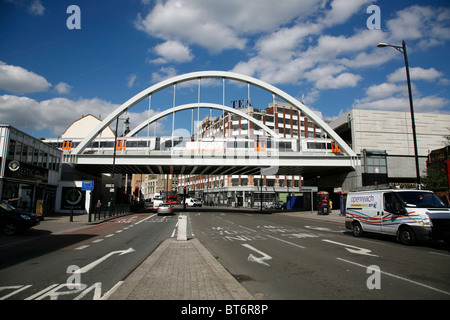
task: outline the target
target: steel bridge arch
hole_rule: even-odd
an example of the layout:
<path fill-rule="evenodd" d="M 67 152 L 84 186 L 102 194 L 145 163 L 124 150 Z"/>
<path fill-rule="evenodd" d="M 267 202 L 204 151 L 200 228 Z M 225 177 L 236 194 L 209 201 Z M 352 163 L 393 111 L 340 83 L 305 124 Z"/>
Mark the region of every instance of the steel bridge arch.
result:
<path fill-rule="evenodd" d="M 191 109 L 200 108 L 209 108 L 223 110 L 240 116 L 248 120 L 256 125 L 260 127 L 274 138 L 279 138 L 280 136 L 262 122 L 240 111 L 227 106 L 209 103 L 192 103 L 178 106 L 162 111 L 150 118 L 144 121 L 128 133 L 125 137 L 132 137 L 143 129 L 148 125 L 174 112 Z"/>
<path fill-rule="evenodd" d="M 252 77 L 236 73 L 224 71 L 199 71 L 176 76 L 162 81 L 142 91 L 134 96 L 117 108 L 110 114 L 93 130 L 80 143 L 73 151 L 72 154 L 78 155 L 82 153 L 89 143 L 90 143 L 108 126 L 118 117 L 124 113 L 129 109 L 144 99 L 159 91 L 176 84 L 192 80 L 211 78 L 219 78 L 239 81 L 256 86 L 273 94 L 281 98 L 305 114 L 310 119 L 321 127 L 327 133 L 329 137 L 333 139 L 348 156 L 356 158 L 357 156 L 354 151 L 350 148 L 338 134 L 316 114 L 312 110 L 290 95 L 274 86 L 263 81 Z"/>

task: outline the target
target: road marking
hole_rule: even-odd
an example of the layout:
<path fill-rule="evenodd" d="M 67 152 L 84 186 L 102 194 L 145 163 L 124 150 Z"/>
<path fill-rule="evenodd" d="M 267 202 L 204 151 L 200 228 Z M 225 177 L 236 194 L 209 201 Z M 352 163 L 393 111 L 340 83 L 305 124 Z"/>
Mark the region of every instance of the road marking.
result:
<path fill-rule="evenodd" d="M 367 249 L 361 248 L 354 246 L 333 241 L 325 239 L 322 239 L 322 241 L 337 245 L 344 246 L 346 250 L 352 253 L 363 255 L 378 257 L 378 255 L 371 254 L 371 250 Z"/>
<path fill-rule="evenodd" d="M 48 287 L 29 297 L 23 300 L 32 300 L 40 296 L 46 292 L 47 292 L 56 287 L 57 286 L 59 285 L 57 284 L 53 284 Z"/>
<path fill-rule="evenodd" d="M 272 257 L 265 253 L 247 244 L 242 244 L 242 246 L 246 247 L 262 255 L 262 257 L 257 257 L 252 254 L 251 253 L 248 257 L 248 261 L 254 262 L 268 266 L 270 266 L 269 264 L 264 261 L 267 260 L 271 260 L 272 258 Z"/>
<path fill-rule="evenodd" d="M 111 295 L 122 285 L 124 281 L 119 281 L 118 283 L 107 292 L 106 291 L 105 295 L 100 298 L 100 300 L 108 300 Z"/>
<path fill-rule="evenodd" d="M 321 231 L 330 232 L 334 232 L 339 233 L 343 231 L 338 230 L 334 230 L 324 227 L 307 226 L 305 226 L 305 228 Z"/>
<path fill-rule="evenodd" d="M 150 215 L 150 216 L 135 223 L 133 224 L 136 225 L 137 225 L 151 218 L 157 214 L 152 214 L 154 215 Z"/>
<path fill-rule="evenodd" d="M 288 241 L 281 239 L 268 235 L 266 236 L 269 237 L 273 239 L 275 239 L 279 241 L 284 242 L 291 245 L 304 249 L 306 248 L 302 246 Z"/>
<path fill-rule="evenodd" d="M 0 300 L 4 300 L 26 289 L 27 289 L 33 285 L 26 285 L 24 286 L 12 286 L 0 287 L 0 291 L 5 290 L 14 289 L 18 289 L 4 296 L 0 297 Z"/>
<path fill-rule="evenodd" d="M 420 286 L 448 295 L 450 295 L 450 292 L 448 292 L 429 286 L 412 280 L 405 278 L 389 273 L 385 272 L 380 270 L 381 273 L 391 277 L 395 278 Z M 369 267 L 358 263 L 347 260 L 340 258 L 335 258 L 338 260 L 351 264 L 367 269 Z"/>
<path fill-rule="evenodd" d="M 107 259 L 113 255 L 116 254 L 122 255 L 136 251 L 132 248 L 128 248 L 130 249 L 124 250 L 114 251 L 107 254 L 101 258 L 96 260 L 93 262 L 78 270 L 77 273 L 85 273 L 89 271 L 99 264 Z"/>
<path fill-rule="evenodd" d="M 73 250 L 82 250 L 90 246 L 88 245 L 85 245 L 78 247 Z"/>
<path fill-rule="evenodd" d="M 257 231 L 246 227 L 241 225 L 238 226 L 242 228 L 243 228 L 252 232 L 255 232 L 256 234 Z"/>
<path fill-rule="evenodd" d="M 98 243 L 104 241 L 104 239 L 102 238 L 100 239 L 98 239 L 91 242 L 93 243 Z"/>

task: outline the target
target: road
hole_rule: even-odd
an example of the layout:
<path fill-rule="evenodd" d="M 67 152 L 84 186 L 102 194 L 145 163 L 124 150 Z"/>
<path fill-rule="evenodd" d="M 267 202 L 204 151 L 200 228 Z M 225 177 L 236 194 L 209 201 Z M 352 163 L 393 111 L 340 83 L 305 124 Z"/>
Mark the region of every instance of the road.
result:
<path fill-rule="evenodd" d="M 81 229 L 8 245 L 0 248 L 0 300 L 13 299 L 19 300 L 66 299 L 104 299 L 115 286 L 120 284 L 123 279 L 146 259 L 158 246 L 161 242 L 170 237 L 174 233 L 176 222 L 176 216 L 166 216 L 160 217 L 154 214 L 133 214 L 98 225 L 85 227 Z"/>
<path fill-rule="evenodd" d="M 399 244 L 390 238 L 382 237 L 355 238 L 345 230 L 343 224 L 274 214 L 246 213 L 229 210 L 190 209 L 186 214 L 188 218 L 188 237 L 196 237 L 236 279 L 257 299 L 295 300 L 302 299 L 450 299 L 450 250 L 442 244 L 429 244 L 409 247 Z M 63 233 L 46 235 L 32 240 L 13 242 L 0 246 L 0 300 L 43 300 L 104 299 L 165 240 L 176 235 L 177 215 L 161 217 L 150 213 L 133 214 L 93 226 L 88 226 Z"/>
<path fill-rule="evenodd" d="M 394 239 L 382 237 L 356 238 L 347 232 L 342 224 L 330 223 L 308 219 L 290 218 L 277 215 L 207 212 L 190 213 L 190 218 L 195 235 L 213 254 L 222 264 L 254 297 L 262 299 L 433 299 L 450 299 L 450 259 L 449 248 L 439 244 L 408 247 L 397 243 Z"/>

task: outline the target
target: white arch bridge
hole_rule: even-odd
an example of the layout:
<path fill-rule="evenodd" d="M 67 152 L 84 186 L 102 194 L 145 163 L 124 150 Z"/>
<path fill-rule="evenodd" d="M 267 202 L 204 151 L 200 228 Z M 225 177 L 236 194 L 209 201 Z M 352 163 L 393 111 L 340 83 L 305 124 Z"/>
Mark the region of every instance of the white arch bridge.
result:
<path fill-rule="evenodd" d="M 353 171 L 359 163 L 357 156 L 349 146 L 313 111 L 285 92 L 263 81 L 237 73 L 218 71 L 200 71 L 177 76 L 160 82 L 142 91 L 121 105 L 109 115 L 93 130 L 84 139 L 65 141 L 63 145 L 64 153 L 63 162 L 73 164 L 83 170 L 97 172 L 108 172 L 158 174 L 170 173 L 175 174 L 260 174 L 301 175 L 307 177 Z M 233 108 L 225 105 L 227 79 L 247 84 L 248 98 L 250 102 L 250 87 L 254 86 L 272 95 L 273 105 L 282 100 L 298 111 L 298 125 L 301 115 L 320 129 L 320 134 L 313 137 L 294 135 L 282 135 L 267 121 L 258 119 L 238 108 Z M 153 95 L 162 90 L 173 86 L 173 99 L 172 106 L 144 120 L 124 136 L 113 138 L 101 138 L 100 133 L 111 124 L 117 126 L 119 117 L 127 113 L 129 109 L 145 99 L 149 99 L 149 115 Z M 187 110 L 192 110 L 192 119 L 196 109 L 199 122 L 200 109 L 221 110 L 222 114 L 216 122 L 216 131 L 206 134 L 198 127 L 191 132 L 187 130 L 175 130 L 174 121 L 177 113 Z M 213 78 L 222 80 L 222 104 L 200 102 L 201 80 L 207 80 Z M 197 81 L 198 94 L 197 101 L 188 104 L 176 105 L 176 86 L 189 81 Z M 166 136 L 149 135 L 149 126 L 172 114 L 172 133 Z M 231 128 L 231 118 L 225 115 L 235 115 L 247 121 L 249 129 L 244 135 L 236 135 Z M 147 136 L 142 134 L 147 127 Z"/>

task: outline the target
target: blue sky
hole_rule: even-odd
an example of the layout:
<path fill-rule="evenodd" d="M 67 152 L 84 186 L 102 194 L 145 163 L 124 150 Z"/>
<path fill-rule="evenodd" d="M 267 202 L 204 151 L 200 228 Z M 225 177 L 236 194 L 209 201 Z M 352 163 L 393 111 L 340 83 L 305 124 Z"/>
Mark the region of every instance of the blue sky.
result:
<path fill-rule="evenodd" d="M 445 0 L 439 1 L 289 0 L 275 2 L 271 0 L 171 0 L 163 1 L 141 0 L 118 1 L 54 0 L 0 0 L 0 122 L 12 125 L 37 137 L 55 137 L 62 134 L 73 121 L 86 114 L 104 117 L 135 94 L 166 78 L 194 71 L 215 70 L 239 72 L 265 81 L 300 99 L 304 95 L 305 104 L 321 113 L 325 119 L 331 119 L 353 108 L 404 111 L 409 110 L 403 55 L 392 48 L 376 48 L 380 41 L 400 46 L 402 39 L 406 41 L 413 85 L 415 112 L 450 113 L 450 4 Z M 222 87 L 213 82 L 202 87 L 201 102 L 222 103 Z M 152 98 L 152 113 L 172 106 L 172 90 L 168 89 Z M 128 111 L 132 126 L 148 118 L 148 102 L 144 101 Z M 185 86 L 177 89 L 177 104 L 197 101 L 197 86 Z M 247 99 L 247 89 L 227 83 L 226 105 L 231 105 L 231 100 Z M 66 22 L 71 16 L 66 9 L 71 5 L 77 5 L 81 11 L 80 29 L 68 29 Z M 380 29 L 369 29 L 366 22 L 372 14 L 365 11 L 371 4 L 380 7 Z M 271 100 L 271 96 L 252 88 L 251 95 L 253 106 L 264 109 Z M 190 111 L 176 115 L 176 127 L 190 128 Z M 171 118 L 157 123 L 158 134 L 170 133 Z"/>

